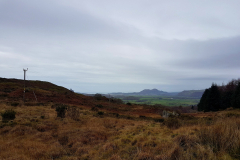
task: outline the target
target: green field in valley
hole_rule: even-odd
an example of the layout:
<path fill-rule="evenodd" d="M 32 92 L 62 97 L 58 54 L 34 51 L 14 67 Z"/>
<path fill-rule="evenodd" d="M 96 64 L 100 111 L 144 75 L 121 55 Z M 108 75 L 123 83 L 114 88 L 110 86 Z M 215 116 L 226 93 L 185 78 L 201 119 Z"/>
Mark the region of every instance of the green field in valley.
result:
<path fill-rule="evenodd" d="M 200 99 L 195 98 L 191 98 L 173 97 L 169 97 L 151 96 L 131 96 L 127 97 L 121 97 L 122 100 L 126 103 L 128 102 L 138 104 L 146 104 L 151 105 L 160 104 L 166 106 L 186 106 L 197 105 Z"/>

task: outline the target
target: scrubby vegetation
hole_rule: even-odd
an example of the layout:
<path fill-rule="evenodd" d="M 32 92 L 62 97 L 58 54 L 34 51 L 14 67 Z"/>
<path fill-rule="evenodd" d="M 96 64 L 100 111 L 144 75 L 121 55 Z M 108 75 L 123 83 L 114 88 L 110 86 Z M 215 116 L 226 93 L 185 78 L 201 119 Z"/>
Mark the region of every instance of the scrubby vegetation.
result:
<path fill-rule="evenodd" d="M 2 120 L 3 121 L 7 121 L 16 119 L 15 118 L 16 112 L 14 110 L 10 109 L 7 110 L 2 113 L 1 112 Z"/>
<path fill-rule="evenodd" d="M 42 106 L 19 106 L 13 107 L 17 114 L 15 119 L 11 122 L 4 123 L 0 121 L 0 159 L 84 159 L 119 159 L 140 160 L 144 159 L 165 160 L 173 160 L 216 159 L 214 160 L 225 159 L 239 159 L 240 129 L 240 110 L 232 109 L 225 111 L 206 113 L 182 114 L 178 117 L 171 117 L 167 119 L 162 119 L 160 115 L 158 118 L 162 121 L 156 121 L 156 115 L 148 116 L 139 115 L 137 117 L 132 114 L 128 115 L 120 114 L 106 113 L 102 111 L 97 112 L 86 106 L 74 106 L 68 105 L 64 119 L 57 117 L 56 107 L 50 103 Z M 0 110 L 8 110 L 12 108 L 11 104 L 4 103 L 0 103 Z"/>
<path fill-rule="evenodd" d="M 65 118 L 65 115 L 67 107 L 66 105 L 60 105 L 56 107 L 57 117 Z"/>

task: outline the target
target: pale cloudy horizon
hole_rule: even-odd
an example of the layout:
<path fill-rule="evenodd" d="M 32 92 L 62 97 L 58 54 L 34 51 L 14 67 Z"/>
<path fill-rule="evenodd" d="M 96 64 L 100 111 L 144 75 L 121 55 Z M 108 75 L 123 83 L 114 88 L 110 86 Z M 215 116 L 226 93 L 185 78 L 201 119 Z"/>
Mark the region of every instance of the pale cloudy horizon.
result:
<path fill-rule="evenodd" d="M 0 0 L 0 77 L 23 79 L 23 68 L 29 68 L 26 79 L 47 81 L 68 88 L 72 88 L 75 92 L 89 93 L 132 92 L 138 92 L 144 89 L 157 89 L 169 92 L 204 89 L 210 87 L 213 82 L 219 84 L 226 83 L 233 79 L 239 78 L 240 72 L 240 9 L 239 11 L 240 1 L 234 0 L 205 0 L 201 1 L 181 0 L 164 1 L 160 0 L 133 0 L 129 1 L 93 0 L 86 1 L 70 0 L 44 0 L 40 1 L 34 0 L 13 0 L 9 1 Z"/>

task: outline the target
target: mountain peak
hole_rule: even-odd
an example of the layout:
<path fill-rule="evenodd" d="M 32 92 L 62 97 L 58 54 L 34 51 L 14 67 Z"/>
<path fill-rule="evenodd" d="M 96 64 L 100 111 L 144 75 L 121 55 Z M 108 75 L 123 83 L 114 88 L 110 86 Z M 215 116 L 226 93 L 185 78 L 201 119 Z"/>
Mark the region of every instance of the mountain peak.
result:
<path fill-rule="evenodd" d="M 140 90 L 139 94 L 150 95 L 158 95 L 163 94 L 168 92 L 160 91 L 157 89 L 145 89 L 141 91 Z"/>

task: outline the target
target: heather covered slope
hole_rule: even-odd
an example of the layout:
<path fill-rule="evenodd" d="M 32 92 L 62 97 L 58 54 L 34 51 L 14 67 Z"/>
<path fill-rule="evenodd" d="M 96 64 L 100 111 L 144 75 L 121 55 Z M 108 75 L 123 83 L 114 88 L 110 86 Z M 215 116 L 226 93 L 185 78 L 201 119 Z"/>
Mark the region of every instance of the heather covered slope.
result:
<path fill-rule="evenodd" d="M 159 115 L 165 107 L 160 105 L 156 106 L 138 105 L 128 105 L 124 104 L 121 100 L 114 98 L 110 98 L 110 99 L 100 95 L 94 96 L 86 96 L 81 94 L 75 93 L 63 87 L 53 84 L 49 82 L 39 81 L 26 81 L 25 105 L 45 105 L 54 103 L 58 103 L 74 105 L 80 105 L 89 108 L 95 107 L 99 110 L 110 112 L 117 112 L 118 114 L 122 114 L 126 115 L 131 114 L 136 114 L 137 117 L 140 114 L 144 116 L 154 115 L 156 117 L 160 116 Z M 12 79 L 0 78 L 0 100 L 9 104 L 14 104 L 14 102 L 21 104 L 23 104 L 23 93 L 24 81 L 17 79 Z"/>
<path fill-rule="evenodd" d="M 65 103 L 78 104 L 82 103 L 82 104 L 91 102 L 92 101 L 88 101 L 89 97 L 83 95 L 77 94 L 63 87 L 59 86 L 56 85 L 49 82 L 39 81 L 26 81 L 26 87 L 25 98 L 26 102 L 39 102 L 43 103 L 44 102 L 48 102 Z M 16 79 L 12 79 L 0 78 L 0 98 L 3 99 L 14 101 L 20 101 L 23 99 L 23 95 L 24 81 L 22 80 Z"/>

